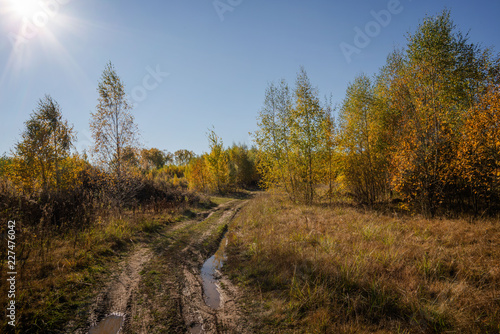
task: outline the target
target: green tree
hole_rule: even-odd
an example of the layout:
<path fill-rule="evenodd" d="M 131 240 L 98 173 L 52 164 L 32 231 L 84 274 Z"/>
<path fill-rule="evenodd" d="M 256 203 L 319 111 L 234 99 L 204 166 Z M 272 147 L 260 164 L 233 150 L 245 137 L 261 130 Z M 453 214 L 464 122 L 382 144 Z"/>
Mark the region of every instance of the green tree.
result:
<path fill-rule="evenodd" d="M 195 153 L 191 151 L 184 149 L 180 149 L 182 150 L 178 150 L 174 153 L 175 163 L 179 166 L 184 166 L 188 165 L 189 161 L 195 156 Z"/>
<path fill-rule="evenodd" d="M 0 158 L 0 177 L 6 175 L 9 169 L 9 166 L 12 164 L 13 160 L 10 156 L 9 158 L 4 152 L 3 154 Z"/>
<path fill-rule="evenodd" d="M 230 170 L 233 174 L 230 178 L 236 186 L 244 188 L 248 188 L 256 185 L 258 179 L 256 167 L 255 155 L 253 151 L 243 144 L 238 145 L 234 144 L 228 150 L 230 166 L 231 166 Z"/>
<path fill-rule="evenodd" d="M 171 153 L 160 150 L 156 148 L 149 149 L 142 149 L 140 153 L 140 163 L 142 170 L 146 171 L 150 170 L 157 169 L 157 170 L 162 168 L 166 165 L 173 162 L 173 156 Z"/>
<path fill-rule="evenodd" d="M 91 113 L 90 127 L 94 141 L 93 151 L 99 163 L 106 167 L 111 171 L 120 179 L 123 169 L 126 147 L 133 148 L 137 146 L 138 128 L 134 122 L 134 118 L 131 112 L 131 107 L 126 97 L 124 86 L 114 67 L 110 61 L 106 66 L 98 86 L 99 97 L 96 112 Z"/>
<path fill-rule="evenodd" d="M 295 102 L 288 86 L 284 80 L 277 86 L 272 84 L 267 88 L 265 102 L 258 118 L 258 129 L 254 135 L 255 141 L 259 152 L 257 169 L 262 176 L 262 182 L 265 188 L 281 188 L 287 193 L 292 201 L 301 201 L 308 204 L 314 203 L 316 185 L 325 180 L 323 164 L 325 155 L 325 149 L 328 150 L 327 137 L 327 132 L 332 130 L 333 123 L 327 126 L 329 118 L 327 109 L 321 106 L 316 90 L 312 86 L 305 70 L 302 67 L 297 77 L 295 92 Z"/>
<path fill-rule="evenodd" d="M 295 201 L 296 195 L 296 186 L 297 182 L 292 159 L 290 136 L 290 129 L 292 121 L 292 114 L 293 100 L 291 92 L 287 83 L 282 79 L 279 85 L 271 84 L 267 87 L 265 95 L 264 105 L 259 114 L 257 124 L 259 129 L 253 134 L 258 151 L 258 157 L 257 170 L 262 177 L 261 182 L 262 186 L 267 189 L 276 188 L 281 188 L 287 193 L 292 201 Z"/>
<path fill-rule="evenodd" d="M 365 75 L 359 75 L 347 89 L 346 96 L 339 114 L 341 138 L 340 136 L 340 144 L 343 157 L 342 165 L 346 183 L 352 194 L 357 201 L 372 204 L 383 197 L 387 188 L 387 168 L 386 157 L 380 145 L 381 124 L 376 102 L 374 87 L 370 79 Z"/>
<path fill-rule="evenodd" d="M 75 137 L 72 126 L 69 125 L 67 121 L 62 119 L 60 107 L 48 94 L 44 99 L 40 99 L 37 108 L 32 114 L 29 120 L 25 122 L 25 129 L 22 135 L 22 140 L 16 144 L 14 153 L 17 161 L 16 167 L 18 176 L 21 177 L 22 183 L 32 188 L 38 183 L 44 189 L 53 186 L 57 187 L 61 185 L 61 169 L 62 161 L 69 156 L 73 141 Z"/>
<path fill-rule="evenodd" d="M 325 127 L 324 126 L 327 115 L 319 100 L 317 91 L 312 86 L 305 70 L 302 67 L 297 77 L 295 93 L 296 98 L 296 102 L 291 111 L 290 139 L 293 155 L 293 169 L 297 174 L 297 190 L 300 194 L 303 202 L 307 204 L 312 204 L 315 196 L 315 186 L 319 184 L 322 180 L 322 156 L 324 147 L 323 143 Z"/>

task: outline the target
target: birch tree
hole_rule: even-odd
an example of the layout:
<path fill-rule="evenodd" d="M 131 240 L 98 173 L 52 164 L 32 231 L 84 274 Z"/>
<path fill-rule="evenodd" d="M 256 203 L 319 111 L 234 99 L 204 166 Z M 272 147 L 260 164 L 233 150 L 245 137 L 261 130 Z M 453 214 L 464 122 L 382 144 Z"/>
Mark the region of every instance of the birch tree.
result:
<path fill-rule="evenodd" d="M 307 204 L 312 204 L 315 196 L 315 186 L 321 182 L 322 161 L 324 130 L 324 123 L 327 117 L 327 114 L 320 103 L 316 89 L 312 87 L 305 69 L 301 68 L 297 76 L 295 93 L 296 101 L 291 113 L 291 121 L 290 140 L 294 157 L 293 166 L 297 173 L 299 182 L 297 190 L 301 195 L 301 200 Z"/>
<path fill-rule="evenodd" d="M 487 92 L 469 112 L 465 121 L 462 140 L 460 142 L 458 153 L 458 168 L 460 175 L 464 178 L 466 186 L 465 191 L 469 198 L 472 208 L 476 214 L 482 209 L 489 210 L 498 206 L 500 199 L 500 88 L 496 85 L 492 85 Z"/>
<path fill-rule="evenodd" d="M 254 134 L 255 141 L 259 150 L 258 169 L 262 177 L 262 182 L 265 188 L 281 188 L 287 193 L 292 201 L 299 201 L 309 204 L 313 203 L 315 196 L 315 188 L 324 178 L 324 171 L 323 164 L 327 126 L 328 113 L 320 104 L 316 89 L 312 87 L 305 70 L 302 67 L 297 76 L 294 98 L 288 86 L 284 80 L 278 85 L 271 84 L 267 89 L 264 105 L 258 117 L 258 129 Z"/>
<path fill-rule="evenodd" d="M 208 136 L 210 151 L 207 155 L 205 155 L 206 164 L 208 168 L 212 189 L 219 193 L 223 193 L 229 190 L 229 161 L 227 152 L 224 148 L 222 139 L 216 134 L 214 130 L 209 130 Z"/>
<path fill-rule="evenodd" d="M 387 182 L 386 163 L 386 158 L 383 147 L 380 143 L 382 130 L 380 125 L 381 119 L 379 111 L 376 107 L 376 98 L 373 84 L 366 75 L 359 75 L 349 87 L 339 115 L 341 131 L 340 144 L 341 142 L 343 172 L 348 187 L 357 201 L 372 204 L 383 197 Z"/>
<path fill-rule="evenodd" d="M 259 129 L 254 133 L 254 139 L 258 149 L 258 161 L 257 168 L 262 177 L 261 183 L 266 188 L 281 188 L 289 195 L 290 199 L 295 200 L 296 192 L 296 177 L 291 160 L 290 128 L 292 120 L 291 112 L 293 105 L 291 92 L 287 83 L 283 80 L 278 85 L 271 83 L 266 90 L 264 104 L 258 116 L 258 125 Z"/>
<path fill-rule="evenodd" d="M 99 92 L 98 104 L 94 113 L 91 113 L 90 127 L 94 141 L 93 152 L 98 162 L 114 173 L 120 179 L 122 175 L 124 166 L 124 153 L 126 147 L 133 147 L 137 146 L 138 129 L 134 122 L 134 118 L 131 112 L 131 106 L 127 100 L 123 83 L 117 74 L 113 65 L 111 62 L 106 65 L 98 85 L 98 94 Z"/>
<path fill-rule="evenodd" d="M 446 202 L 450 204 L 455 197 L 459 183 L 459 177 L 454 168 L 457 162 L 457 152 L 466 112 L 475 102 L 485 89 L 483 84 L 488 80 L 482 64 L 487 60 L 480 53 L 478 47 L 468 41 L 467 37 L 456 31 L 448 10 L 437 16 L 426 18 L 413 34 L 409 34 L 402 81 L 406 86 L 410 99 L 408 107 L 401 111 L 399 146 L 394 155 L 392 163 L 394 167 L 392 181 L 396 190 L 419 207 L 422 212 L 433 215 L 438 207 Z"/>
<path fill-rule="evenodd" d="M 73 129 L 62 117 L 60 106 L 50 95 L 46 95 L 44 99 L 40 99 L 37 108 L 32 114 L 29 120 L 25 122 L 26 128 L 22 135 L 22 140 L 15 145 L 15 154 L 17 163 L 16 167 L 18 176 L 22 179 L 23 183 L 31 188 L 39 185 L 44 189 L 54 186 L 57 187 L 61 186 L 63 160 L 69 156 L 72 143 L 75 137 Z"/>

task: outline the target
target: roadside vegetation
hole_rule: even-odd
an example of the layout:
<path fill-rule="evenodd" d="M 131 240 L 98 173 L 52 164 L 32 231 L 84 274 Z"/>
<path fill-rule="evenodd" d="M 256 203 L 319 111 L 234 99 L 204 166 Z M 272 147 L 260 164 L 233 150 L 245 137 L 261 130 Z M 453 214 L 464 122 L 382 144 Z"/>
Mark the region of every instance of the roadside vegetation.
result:
<path fill-rule="evenodd" d="M 132 331 L 174 331 L 183 331 L 196 322 L 192 319 L 203 305 L 191 303 L 190 315 L 183 314 L 182 290 L 186 272 L 195 286 L 198 265 L 211 253 L 231 222 L 226 272 L 243 290 L 245 308 L 229 312 L 239 316 L 241 310 L 251 321 L 248 328 L 263 333 L 440 333 L 444 332 L 493 333 L 500 332 L 500 55 L 471 41 L 455 27 L 448 10 L 424 19 L 415 31 L 408 34 L 406 47 L 392 51 L 381 70 L 372 77 L 362 73 L 349 84 L 344 100 L 336 107 L 329 98 L 322 99 L 302 67 L 292 89 L 284 79 L 267 87 L 252 148 L 240 143 L 226 146 L 213 128 L 207 131 L 208 152 L 198 155 L 184 148 L 173 152 L 140 146 L 138 129 L 121 80 L 112 64 L 107 64 L 98 85 L 97 105 L 89 120 L 94 145 L 84 152 L 76 152 L 73 146 L 77 135 L 56 101 L 47 94 L 26 121 L 21 137 L 10 154 L 0 158 L 0 229 L 5 232 L 9 221 L 16 221 L 16 328 L 1 324 L 0 331 L 20 333 L 59 333 L 70 320 L 84 323 L 92 300 L 121 260 L 139 244 L 154 252 L 154 258 L 146 263 L 132 301 Z M 268 190 L 248 201 L 232 201 L 251 197 L 246 190 Z M 8 285 L 1 284 L 0 304 L 6 305 Z M 6 267 L 7 247 L 0 248 L 2 268 Z M 217 205 L 212 218 L 202 219 Z M 1 282 L 6 282 L 5 269 L 0 274 Z M 145 316 L 151 323 L 139 323 Z"/>
<path fill-rule="evenodd" d="M 111 63 L 104 70 L 98 86 L 98 103 L 95 113 L 90 114 L 90 123 L 94 144 L 87 152 L 75 152 L 73 145 L 76 135 L 71 125 L 63 116 L 63 110 L 49 94 L 42 98 L 26 122 L 22 135 L 10 154 L 0 158 L 0 227 L 6 234 L 8 221 L 15 221 L 15 248 L 9 248 L 16 255 L 16 328 L 4 322 L 0 325 L 0 331 L 20 333 L 50 333 L 63 332 L 64 325 L 70 320 L 86 321 L 85 313 L 100 287 L 109 277 L 119 260 L 125 256 L 139 243 L 153 243 L 161 230 L 182 220 L 195 218 L 199 213 L 217 205 L 210 201 L 210 193 L 228 193 L 242 187 L 258 185 L 253 150 L 237 144 L 226 150 L 213 131 L 209 135 L 211 152 L 198 157 L 191 151 L 181 150 L 171 153 L 154 148 L 143 148 L 138 141 L 138 130 L 124 92 L 124 86 Z M 0 304 L 6 305 L 9 285 L 1 284 Z M 2 268 L 7 268 L 7 246 L 0 248 Z M 6 270 L 2 270 L 0 276 L 1 282 L 6 282 Z M 196 179 L 200 174 L 202 182 L 198 184 Z M 201 187 L 204 193 L 197 191 Z"/>
<path fill-rule="evenodd" d="M 472 43 L 455 26 L 448 10 L 438 15 L 425 18 L 416 30 L 407 35 L 408 45 L 389 54 L 385 66 L 374 76 L 361 74 L 348 86 L 345 98 L 337 108 L 338 118 L 334 118 L 334 108 L 328 98 L 322 103 L 317 89 L 312 86 L 304 69 L 300 69 L 293 91 L 284 80 L 267 88 L 264 105 L 258 117 L 259 130 L 254 134 L 258 155 L 257 166 L 268 193 L 249 203 L 242 211 L 231 228 L 234 233 L 228 248 L 229 256 L 226 272 L 245 289 L 257 333 L 496 333 L 500 330 L 500 228 L 498 211 L 500 207 L 500 57 L 491 50 Z"/>

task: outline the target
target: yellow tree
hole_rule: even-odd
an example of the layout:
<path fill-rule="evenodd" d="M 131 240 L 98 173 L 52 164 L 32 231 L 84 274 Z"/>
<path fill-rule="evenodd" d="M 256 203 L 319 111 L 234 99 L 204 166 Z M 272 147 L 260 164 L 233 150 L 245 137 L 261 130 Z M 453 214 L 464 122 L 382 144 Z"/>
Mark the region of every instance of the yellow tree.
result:
<path fill-rule="evenodd" d="M 208 191 L 209 185 L 209 174 L 207 165 L 206 160 L 208 158 L 204 155 L 200 157 L 193 157 L 190 161 L 187 167 L 186 172 L 186 177 L 189 183 L 190 188 L 200 191 L 204 192 Z"/>
<path fill-rule="evenodd" d="M 384 148 L 381 144 L 382 129 L 381 124 L 381 119 L 377 105 L 373 86 L 370 79 L 365 75 L 359 75 L 348 88 L 339 116 L 340 130 L 340 148 L 343 156 L 342 163 L 343 174 L 348 187 L 351 193 L 357 201 L 372 204 L 383 197 L 386 193 L 387 175 L 387 166 Z"/>
<path fill-rule="evenodd" d="M 462 138 L 458 152 L 459 166 L 459 171 L 466 182 L 466 188 L 471 200 L 473 208 L 476 213 L 481 209 L 489 209 L 494 205 L 498 205 L 500 198 L 500 87 L 497 85 L 492 85 L 487 92 L 469 112 L 466 119 Z"/>
<path fill-rule="evenodd" d="M 291 93 L 288 85 L 283 79 L 278 85 L 270 84 L 266 90 L 264 105 L 259 114 L 257 123 L 259 128 L 254 134 L 254 139 L 258 149 L 258 158 L 257 169 L 262 176 L 261 183 L 263 187 L 268 189 L 275 188 L 283 189 L 289 196 L 291 200 L 295 200 L 296 192 L 297 177 L 291 160 L 292 158 L 290 136 L 290 132 L 292 120 L 292 116 L 291 112 L 293 105 Z"/>
<path fill-rule="evenodd" d="M 339 159 L 340 155 L 338 151 L 338 131 L 333 113 L 335 112 L 331 102 L 325 102 L 325 117 L 322 126 L 321 150 L 323 154 L 322 157 L 322 170 L 321 174 L 324 183 L 328 185 L 328 189 L 327 196 L 331 202 L 335 193 L 334 189 L 339 173 Z"/>
<path fill-rule="evenodd" d="M 316 192 L 316 186 L 324 180 L 324 152 L 327 147 L 325 134 L 328 114 L 321 105 L 317 96 L 317 91 L 311 84 L 305 70 L 302 67 L 297 76 L 294 100 L 288 86 L 283 79 L 278 86 L 271 84 L 266 91 L 266 97 L 263 108 L 258 117 L 258 129 L 254 135 L 255 141 L 259 152 L 257 168 L 262 177 L 262 184 L 267 188 L 279 188 L 284 190 L 292 201 L 299 201 L 309 204 L 313 203 Z"/>
<path fill-rule="evenodd" d="M 475 45 L 469 44 L 466 37 L 456 31 L 448 11 L 444 11 L 441 15 L 425 19 L 414 34 L 409 35 L 406 55 L 404 61 L 404 69 L 401 80 L 406 86 L 410 101 L 401 111 L 400 122 L 401 131 L 397 139 L 398 145 L 392 160 L 393 168 L 393 185 L 403 196 L 416 204 L 423 212 L 433 215 L 439 206 L 446 202 L 451 203 L 457 188 L 457 177 L 453 167 L 465 111 L 470 107 L 480 90 L 480 83 L 484 78 L 480 64 L 484 59 Z"/>
<path fill-rule="evenodd" d="M 235 175 L 231 175 L 231 179 L 233 183 L 237 186 L 242 187 L 249 187 L 254 186 L 257 178 L 256 175 L 255 157 L 251 149 L 248 149 L 247 145 L 241 144 L 239 145 L 233 144 L 232 147 L 228 148 L 229 160 L 231 166 L 230 171 Z"/>
<path fill-rule="evenodd" d="M 210 152 L 204 157 L 208 168 L 211 187 L 214 190 L 219 193 L 223 193 L 228 191 L 230 186 L 229 181 L 229 164 L 228 155 L 223 146 L 223 142 L 221 138 L 217 136 L 214 130 L 209 130 L 208 136 Z"/>
<path fill-rule="evenodd" d="M 297 172 L 296 177 L 297 182 L 296 191 L 300 193 L 303 202 L 307 204 L 313 204 L 315 196 L 315 188 L 322 180 L 321 174 L 323 169 L 322 162 L 324 130 L 325 130 L 324 124 L 327 115 L 320 103 L 316 89 L 312 87 L 310 81 L 304 68 L 301 68 L 297 76 L 295 93 L 296 101 L 294 106 L 291 111 L 290 142 L 292 149 L 293 160 L 291 161 L 293 170 Z"/>
<path fill-rule="evenodd" d="M 72 143 L 74 139 L 73 128 L 63 119 L 59 105 L 47 94 L 44 99 L 40 99 L 37 110 L 33 112 L 29 120 L 25 122 L 26 128 L 22 135 L 22 140 L 15 145 L 15 157 L 13 166 L 15 175 L 21 180 L 23 185 L 30 189 L 36 188 L 38 185 L 45 189 L 49 187 L 57 187 L 61 185 L 63 166 L 63 161 L 69 156 Z"/>

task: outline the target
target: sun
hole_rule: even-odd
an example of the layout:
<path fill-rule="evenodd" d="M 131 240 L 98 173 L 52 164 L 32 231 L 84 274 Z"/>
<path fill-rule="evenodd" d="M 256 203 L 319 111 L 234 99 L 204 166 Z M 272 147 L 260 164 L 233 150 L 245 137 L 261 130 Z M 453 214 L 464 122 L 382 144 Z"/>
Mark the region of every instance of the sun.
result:
<path fill-rule="evenodd" d="M 41 10 L 40 3 L 38 0 L 10 0 L 10 3 L 12 11 L 16 14 L 22 17 L 31 17 L 37 12 Z"/>

